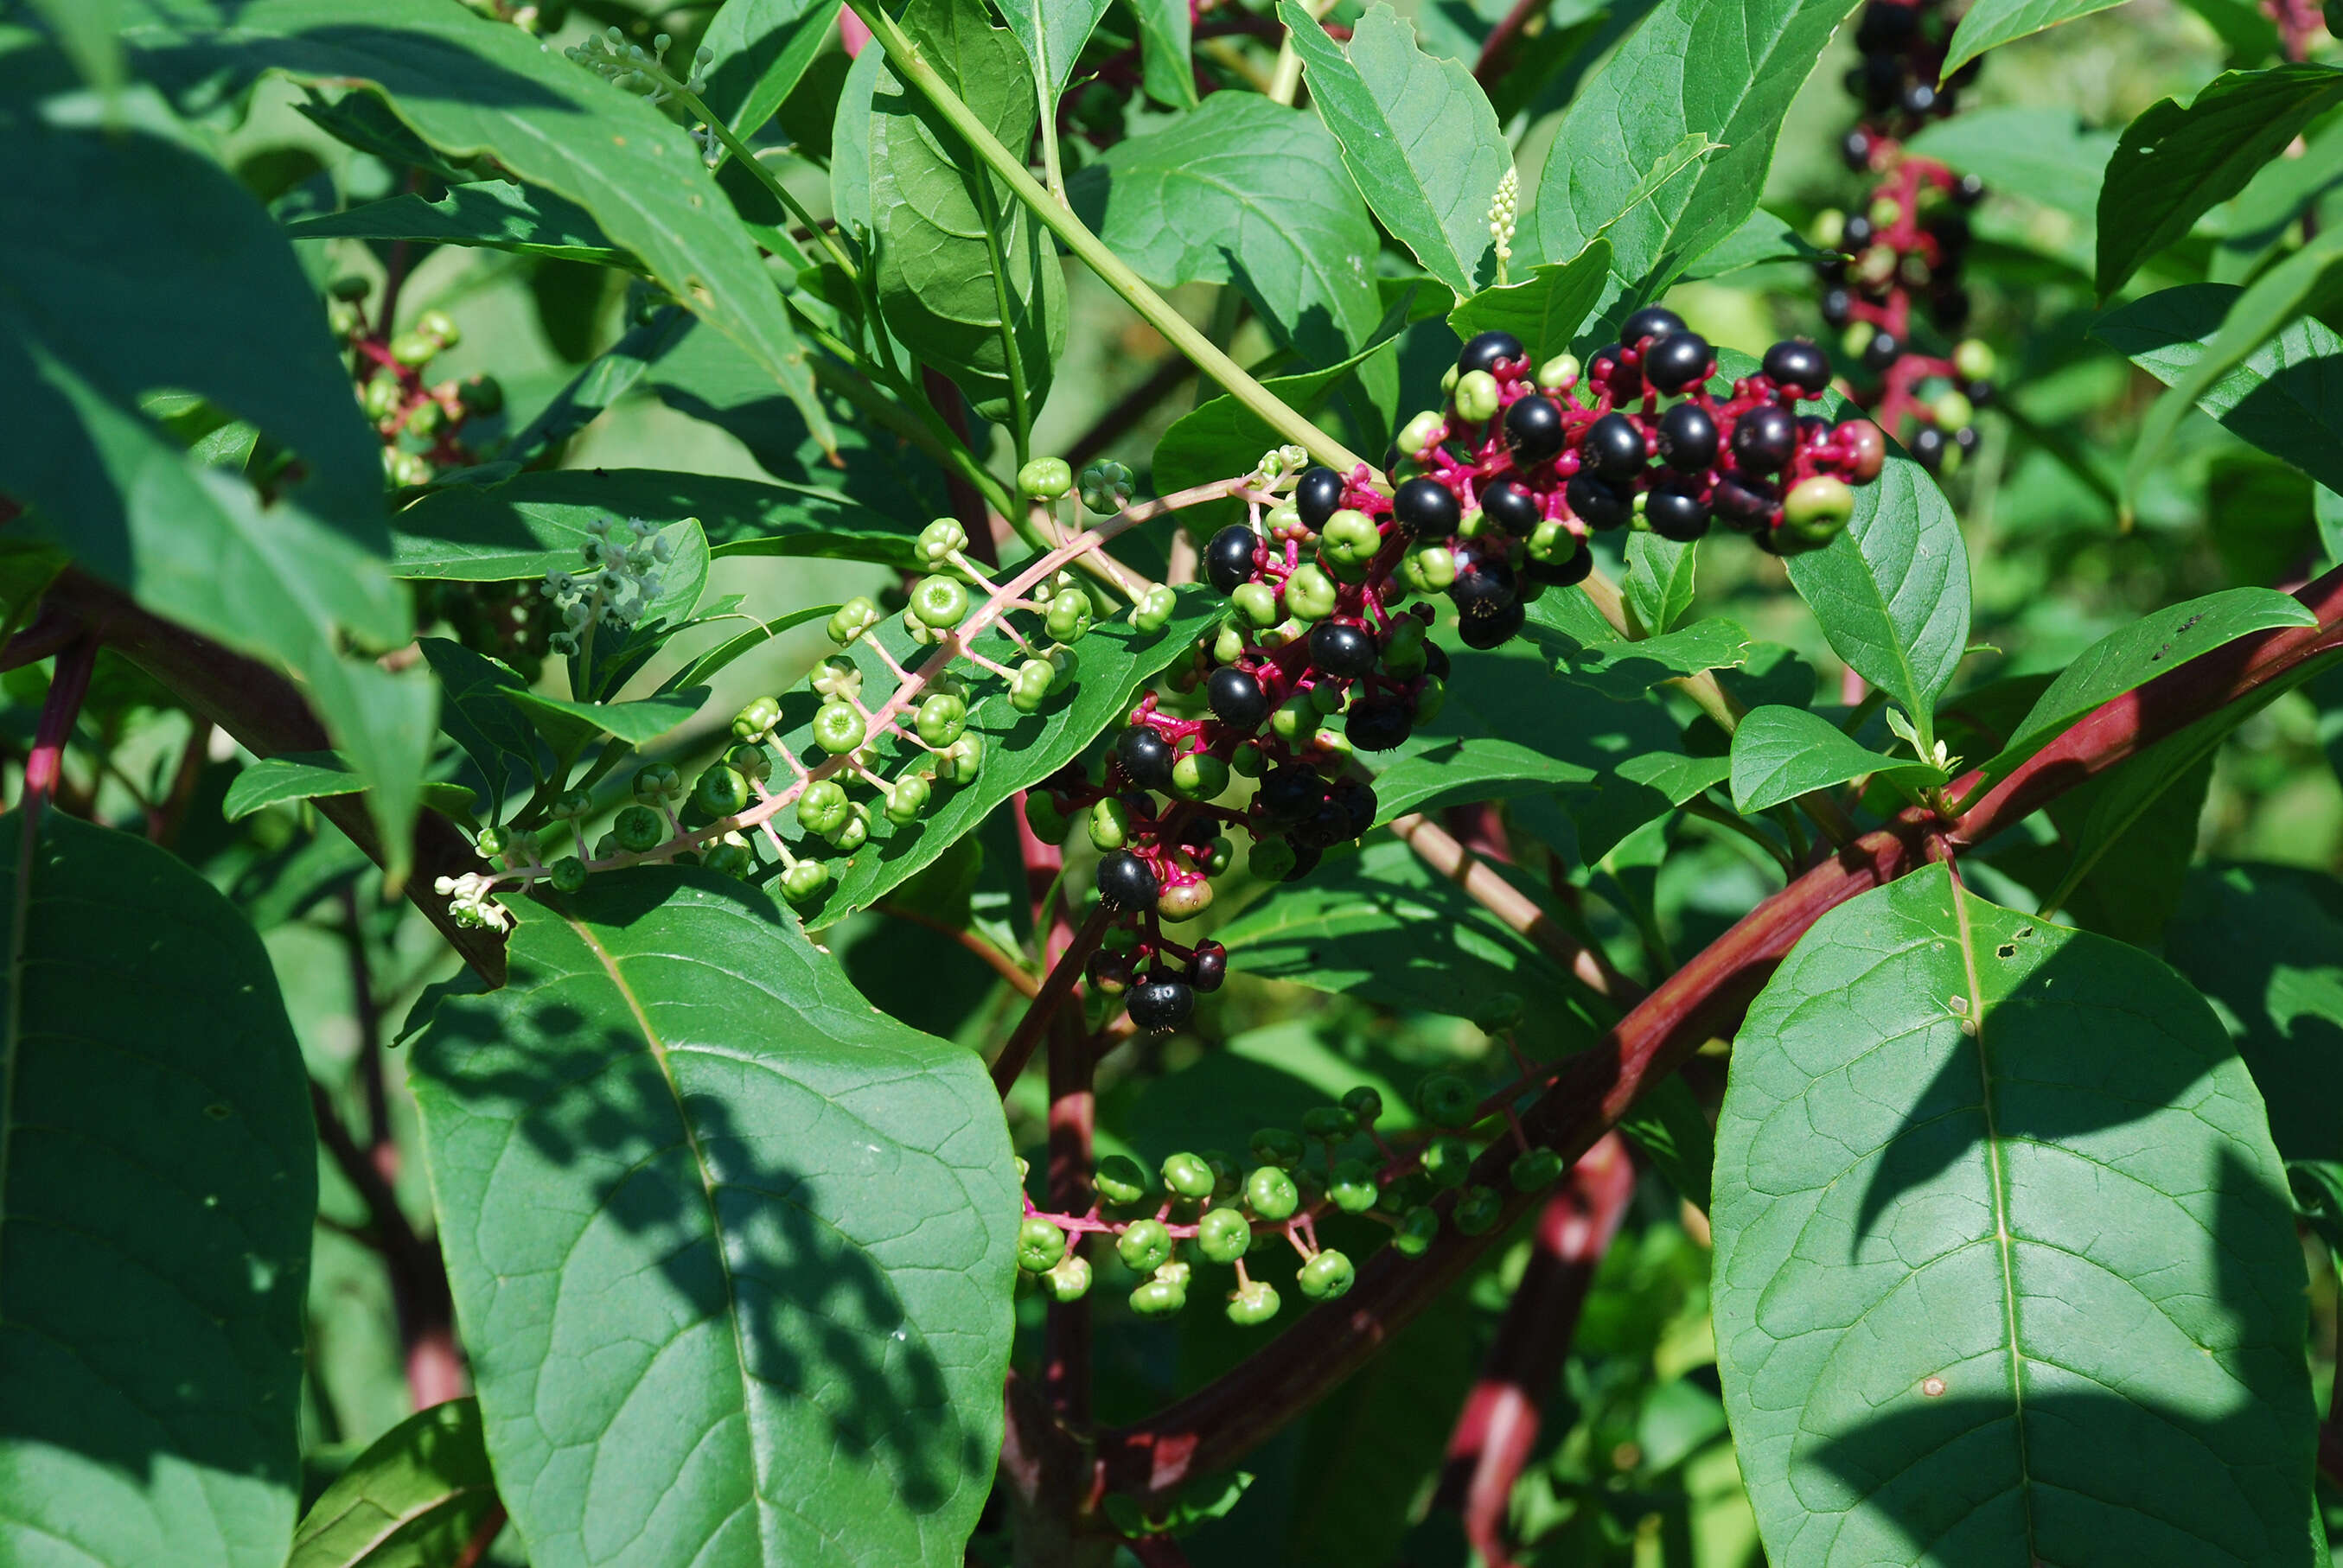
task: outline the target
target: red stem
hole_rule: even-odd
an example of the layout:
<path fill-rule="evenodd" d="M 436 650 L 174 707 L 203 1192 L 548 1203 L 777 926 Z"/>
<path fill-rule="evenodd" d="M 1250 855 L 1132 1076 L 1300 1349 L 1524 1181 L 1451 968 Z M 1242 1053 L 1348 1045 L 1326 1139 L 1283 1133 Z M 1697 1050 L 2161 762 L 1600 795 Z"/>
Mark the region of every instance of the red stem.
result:
<path fill-rule="evenodd" d="M 462 1551 L 451 1564 L 451 1568 L 476 1568 L 484 1559 L 488 1549 L 508 1521 L 508 1512 L 500 1499 L 494 1503 Z"/>
<path fill-rule="evenodd" d="M 1051 1020 L 1072 991 L 1091 953 L 1095 951 L 1113 914 L 1102 907 L 1079 928 L 1050 970 L 1040 991 L 993 1063 L 990 1072 L 997 1090 L 1005 1096 L 1023 1070 L 1046 1032 Z"/>
<path fill-rule="evenodd" d="M 99 644 L 94 637 L 83 634 L 58 653 L 31 750 L 25 761 L 20 807 L 25 812 L 28 849 L 34 827 L 41 809 L 55 792 L 62 776 L 62 758 L 89 688 Z"/>

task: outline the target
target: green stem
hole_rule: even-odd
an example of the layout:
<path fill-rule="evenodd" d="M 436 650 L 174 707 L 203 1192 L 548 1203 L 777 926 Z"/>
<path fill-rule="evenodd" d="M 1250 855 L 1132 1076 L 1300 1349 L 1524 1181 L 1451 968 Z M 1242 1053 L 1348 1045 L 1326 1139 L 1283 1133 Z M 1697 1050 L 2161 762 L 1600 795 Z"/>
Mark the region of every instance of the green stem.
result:
<path fill-rule="evenodd" d="M 768 190 L 799 224 L 805 226 L 850 279 L 857 276 L 856 266 L 833 235 L 822 226 L 782 183 L 698 95 L 669 75 L 665 84 L 691 115 L 702 121 L 731 154 Z"/>
<path fill-rule="evenodd" d="M 1002 224 L 996 196 L 988 180 L 979 179 L 976 184 L 990 264 L 1009 393 L 1011 425 L 1016 465 L 1021 470 L 1030 457 L 1031 417 L 1007 274 L 1008 268 L 1001 240 Z M 1045 253 L 1041 263 L 1047 266 L 1051 260 Z M 1013 521 L 1017 520 L 1013 512 L 1007 512 Z"/>
<path fill-rule="evenodd" d="M 1062 206 L 1069 206 L 1062 170 L 1060 147 L 1056 127 L 1057 96 L 1049 85 L 1046 63 L 1036 62 L 1035 84 L 1039 112 L 1039 127 L 1048 191 Z"/>
<path fill-rule="evenodd" d="M 1289 441 L 1301 445 L 1320 461 L 1345 473 L 1362 465 L 1360 458 L 1263 387 L 1202 334 L 1035 180 L 1021 160 L 1007 150 L 928 62 L 890 15 L 872 0 L 846 0 L 884 48 L 895 70 L 926 96 L 970 147 L 1076 256 L 1205 374 Z"/>

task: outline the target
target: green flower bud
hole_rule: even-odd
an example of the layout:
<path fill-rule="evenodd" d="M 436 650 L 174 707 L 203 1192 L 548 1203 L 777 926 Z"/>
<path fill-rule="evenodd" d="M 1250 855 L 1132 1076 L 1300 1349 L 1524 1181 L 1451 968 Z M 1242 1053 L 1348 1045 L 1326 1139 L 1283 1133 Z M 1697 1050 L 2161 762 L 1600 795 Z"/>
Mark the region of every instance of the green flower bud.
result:
<path fill-rule="evenodd" d="M 850 646 L 879 622 L 880 613 L 876 604 L 867 597 L 857 597 L 841 606 L 828 623 L 827 630 L 831 642 L 842 647 Z"/>
<path fill-rule="evenodd" d="M 1111 460 L 1093 463 L 1086 467 L 1080 475 L 1079 487 L 1083 505 L 1091 511 L 1103 514 L 1120 512 L 1133 494 L 1131 471 L 1123 464 Z"/>
<path fill-rule="evenodd" d="M 942 518 L 930 522 L 917 537 L 914 546 L 914 556 L 923 567 L 932 571 L 942 568 L 953 555 L 965 549 L 969 543 L 969 535 L 955 518 Z"/>
<path fill-rule="evenodd" d="M 724 755 L 725 764 L 751 780 L 761 781 L 770 776 L 772 759 L 762 746 L 749 741 L 740 741 L 729 748 Z"/>
<path fill-rule="evenodd" d="M 1041 457 L 1031 459 L 1018 471 L 1017 481 L 1020 491 L 1027 497 L 1048 501 L 1061 500 L 1074 488 L 1074 475 L 1068 462 L 1061 457 Z"/>

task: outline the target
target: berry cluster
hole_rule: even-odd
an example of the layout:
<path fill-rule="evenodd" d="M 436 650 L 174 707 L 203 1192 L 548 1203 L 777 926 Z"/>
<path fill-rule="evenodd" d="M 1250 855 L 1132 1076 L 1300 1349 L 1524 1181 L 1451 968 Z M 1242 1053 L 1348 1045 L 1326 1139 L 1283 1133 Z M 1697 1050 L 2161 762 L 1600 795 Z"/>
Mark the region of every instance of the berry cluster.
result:
<path fill-rule="evenodd" d="M 1198 1263 L 1232 1265 L 1235 1278 L 1224 1309 L 1232 1322 L 1250 1327 L 1270 1322 L 1282 1304 L 1274 1286 L 1248 1271 L 1247 1256 L 1282 1237 L 1300 1257 L 1297 1289 L 1312 1302 L 1338 1299 L 1352 1288 L 1357 1271 L 1348 1254 L 1319 1241 L 1317 1221 L 1337 1212 L 1387 1226 L 1402 1255 L 1420 1256 L 1442 1231 L 1443 1216 L 1431 1201 L 1445 1191 L 1456 1194 L 1446 1217 L 1463 1235 L 1481 1235 L 1503 1218 L 1505 1194 L 1468 1181 L 1477 1153 L 1472 1130 L 1485 1121 L 1493 1141 L 1510 1139 L 1518 1151 L 1507 1171 L 1513 1190 L 1533 1192 L 1552 1184 L 1564 1170 L 1559 1155 L 1530 1145 L 1507 1104 L 1513 1094 L 1541 1081 L 1524 1066 L 1523 1081 L 1486 1099 L 1455 1073 L 1434 1073 L 1417 1086 L 1415 1106 L 1433 1131 L 1403 1140 L 1386 1138 L 1376 1127 L 1384 1109 L 1378 1091 L 1364 1085 L 1304 1114 L 1301 1132 L 1267 1127 L 1251 1136 L 1249 1167 L 1216 1151 L 1172 1153 L 1153 1177 L 1127 1156 L 1109 1156 L 1093 1171 L 1096 1201 L 1085 1213 L 1051 1213 L 1025 1200 L 1016 1253 L 1021 1272 L 1058 1301 L 1079 1300 L 1092 1287 L 1093 1265 L 1078 1249 L 1084 1235 L 1111 1236 L 1115 1255 L 1137 1280 L 1128 1302 L 1140 1317 L 1168 1317 L 1183 1310 Z"/>
<path fill-rule="evenodd" d="M 1880 472 L 1885 442 L 1868 420 L 1835 424 L 1795 410 L 1828 386 L 1828 363 L 1811 343 L 1782 342 L 1724 398 L 1705 389 L 1715 367 L 1711 347 L 1667 310 L 1640 310 L 1585 371 L 1567 354 L 1537 369 L 1509 334 L 1486 332 L 1465 346 L 1451 381 L 1448 410 L 1420 415 L 1403 431 L 1388 495 L 1362 466 L 1346 477 L 1289 449 L 1264 459 L 1274 507 L 1214 535 L 1203 551 L 1204 577 L 1230 600 L 1230 613 L 1174 684 L 1203 693 L 1204 711 L 1185 717 L 1145 694 L 1096 775 L 1071 767 L 1028 798 L 1034 830 L 1055 842 L 1081 811 L 1100 851 L 1096 890 L 1114 922 L 1089 972 L 1094 988 L 1128 997 L 1131 1021 L 1150 1030 L 1177 1028 L 1225 972 L 1225 955 L 1211 942 L 1190 948 L 1163 936 L 1160 922 L 1192 920 L 1212 902 L 1211 878 L 1233 860 L 1227 827 L 1250 835 L 1249 870 L 1268 881 L 1305 876 L 1329 848 L 1365 833 L 1379 814 L 1373 789 L 1344 771 L 1353 753 L 1393 749 L 1438 710 L 1449 661 L 1430 638 L 1433 594 L 1450 598 L 1467 647 L 1493 648 L 1520 630 L 1528 601 L 1591 572 L 1587 532 L 1638 525 L 1681 541 L 1699 538 L 1715 518 L 1779 553 L 1826 544 L 1848 521 L 1857 484 Z M 1259 781 L 1243 809 L 1218 803 L 1235 774 Z"/>
<path fill-rule="evenodd" d="M 505 397 L 499 382 L 485 374 L 428 386 L 424 372 L 434 357 L 460 342 L 460 330 L 444 312 L 427 309 L 409 330 L 391 335 L 387 324 L 369 324 L 363 303 L 370 286 L 364 278 L 347 275 L 329 285 L 328 323 L 337 338 L 352 348 L 361 367 L 357 388 L 358 402 L 382 438 L 385 477 L 394 486 L 413 487 L 428 483 L 440 469 L 470 466 L 478 457 L 462 439 L 468 420 L 501 413 Z"/>
<path fill-rule="evenodd" d="M 1955 20 L 1938 0 L 1871 0 L 1855 35 L 1864 59 L 1847 75 L 1846 88 L 1864 103 L 1864 120 L 1846 133 L 1840 150 L 1850 170 L 1876 178 L 1863 210 L 1851 215 L 1829 208 L 1818 215 L 1811 238 L 1831 255 L 1817 265 L 1825 287 L 1821 312 L 1852 356 L 1879 380 L 1864 397 L 1883 426 L 1906 439 L 1914 457 L 1932 472 L 1950 473 L 1976 443 L 1975 413 L 1993 397 L 1994 356 L 1983 342 L 1964 338 L 1946 356 L 1914 351 L 1917 314 L 1946 337 L 1962 332 L 1972 310 L 1961 270 L 1972 237 L 1967 213 L 1985 191 L 1975 175 L 1957 176 L 1940 161 L 1906 152 L 1903 142 L 1926 123 L 1954 112 L 1959 87 L 1973 78 L 1979 62 L 1973 60 L 1940 89 L 1936 85 Z"/>

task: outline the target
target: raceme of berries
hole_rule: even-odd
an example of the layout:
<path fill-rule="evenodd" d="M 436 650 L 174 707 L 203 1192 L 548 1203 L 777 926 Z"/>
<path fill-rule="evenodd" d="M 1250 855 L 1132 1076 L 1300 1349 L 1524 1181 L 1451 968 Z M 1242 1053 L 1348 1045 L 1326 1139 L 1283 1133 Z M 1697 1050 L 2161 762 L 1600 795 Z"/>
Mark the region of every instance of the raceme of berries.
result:
<path fill-rule="evenodd" d="M 424 373 L 437 355 L 458 345 L 462 334 L 452 318 L 439 309 L 425 310 L 407 331 L 391 334 L 387 323 L 370 324 L 363 305 L 370 285 L 355 275 L 337 277 L 327 287 L 328 323 L 336 337 L 353 350 L 358 362 L 357 399 L 382 440 L 385 477 L 393 487 L 410 487 L 428 483 L 440 469 L 471 466 L 491 451 L 467 441 L 467 428 L 475 418 L 487 419 L 504 411 L 502 385 L 486 374 L 427 384 Z"/>
<path fill-rule="evenodd" d="M 1092 1171 L 1093 1203 L 1082 1213 L 1045 1211 L 1026 1196 L 1015 1250 L 1021 1276 L 1061 1302 L 1086 1295 L 1109 1253 L 1130 1279 L 1129 1306 L 1140 1318 L 1167 1317 L 1182 1311 L 1203 1267 L 1232 1271 L 1222 1301 L 1228 1318 L 1244 1327 L 1268 1323 L 1282 1311 L 1282 1293 L 1247 1267 L 1250 1256 L 1282 1239 L 1299 1258 L 1293 1287 L 1306 1302 L 1337 1301 L 1351 1290 L 1359 1270 L 1348 1252 L 1321 1241 L 1319 1223 L 1348 1215 L 1391 1230 L 1393 1245 L 1404 1256 L 1421 1255 L 1449 1223 L 1466 1236 L 1483 1233 L 1502 1219 L 1509 1192 L 1534 1193 L 1551 1186 L 1567 1169 L 1558 1153 L 1528 1143 L 1511 1105 L 1553 1081 L 1553 1069 L 1534 1069 L 1513 1052 L 1521 1075 L 1491 1095 L 1446 1072 L 1427 1077 L 1414 1093 L 1420 1113 L 1439 1131 L 1385 1135 L 1382 1095 L 1364 1084 L 1304 1114 L 1301 1131 L 1266 1127 L 1252 1135 L 1245 1164 L 1216 1151 L 1174 1152 L 1151 1174 L 1127 1155 L 1107 1155 Z M 1473 1184 L 1468 1173 L 1478 1155 L 1495 1146 L 1513 1150 L 1501 1185 Z M 1513 1051 L 1508 1021 L 1519 1016 L 1519 999 L 1507 997 L 1483 1019 Z M 1082 1256 L 1081 1243 L 1094 1234 L 1111 1243 Z"/>
<path fill-rule="evenodd" d="M 1936 85 L 1956 16 L 1939 0 L 1871 0 L 1855 33 L 1863 60 L 1847 75 L 1846 86 L 1864 105 L 1863 119 L 1842 140 L 1841 154 L 1852 171 L 1876 178 L 1863 207 L 1851 215 L 1831 208 L 1818 215 L 1811 238 L 1831 255 L 1816 264 L 1825 289 L 1821 314 L 1869 377 L 1857 382 L 1857 397 L 1929 471 L 1950 474 L 1977 441 L 1974 417 L 1994 396 L 1995 357 L 1984 343 L 1965 337 L 1942 353 L 1919 351 L 1924 330 L 1955 338 L 1967 324 L 1972 306 L 1961 275 L 1971 236 L 1967 212 L 1984 194 L 1983 183 L 1904 146 L 1918 128 L 1954 111 L 1959 88 L 1973 79 L 1980 61 L 1972 60 L 1940 88 Z"/>

